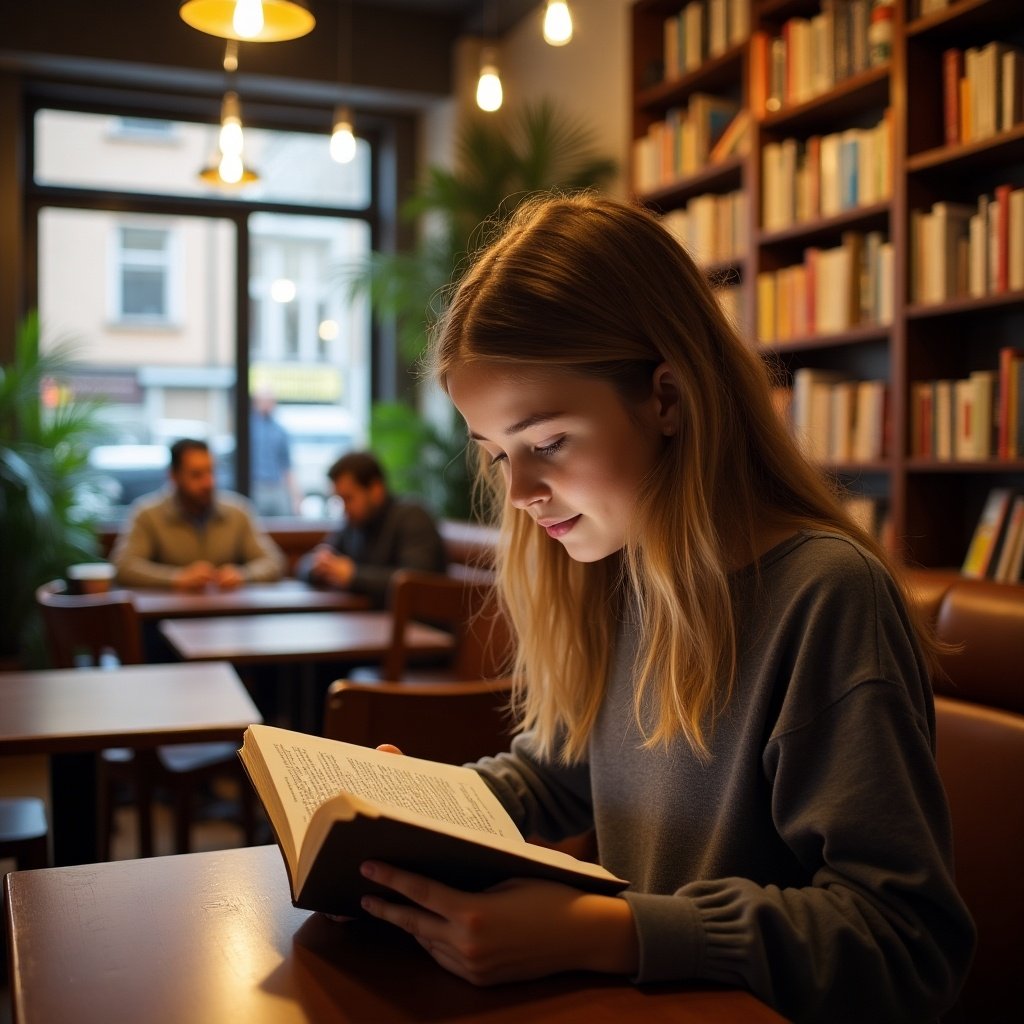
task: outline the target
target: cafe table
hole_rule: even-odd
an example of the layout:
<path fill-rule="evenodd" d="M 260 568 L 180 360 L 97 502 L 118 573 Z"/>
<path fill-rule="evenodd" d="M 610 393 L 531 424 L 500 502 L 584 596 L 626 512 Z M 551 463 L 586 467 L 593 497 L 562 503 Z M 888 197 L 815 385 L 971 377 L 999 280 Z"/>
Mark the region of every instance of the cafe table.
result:
<path fill-rule="evenodd" d="M 219 1024 L 231 1020 L 255 1024 L 355 1024 L 426 1021 L 438 1024 L 554 1024 L 558 1022 L 673 1024 L 778 1024 L 784 1020 L 747 992 L 696 985 L 635 987 L 627 980 L 577 972 L 537 981 L 479 989 L 441 969 L 409 936 L 374 920 L 339 922 L 292 907 L 282 858 L 275 845 L 87 866 L 14 872 L 5 879 L 8 933 L 11 939 L 11 993 L 16 1024 L 106 1024 L 111 1021 L 145 1021 L 149 1024 Z"/>
<path fill-rule="evenodd" d="M 393 630 L 393 615 L 385 611 L 327 612 L 270 615 L 230 616 L 205 619 L 162 620 L 157 626 L 176 654 L 184 661 L 224 660 L 240 667 L 259 665 L 299 666 L 304 670 L 293 674 L 300 701 L 294 713 L 299 729 L 316 732 L 318 716 L 314 703 L 315 679 L 312 668 L 316 664 L 336 664 L 341 672 L 352 666 L 379 662 L 390 647 Z M 411 623 L 405 629 L 403 642 L 413 657 L 434 657 L 451 652 L 454 641 L 450 634 L 425 624 Z"/>
<path fill-rule="evenodd" d="M 89 863 L 96 858 L 96 755 L 106 747 L 150 748 L 166 744 L 231 740 L 240 742 L 246 726 L 263 720 L 234 669 L 229 664 L 212 662 L 200 665 L 168 664 L 0 673 L 0 754 L 49 754 L 55 864 Z"/>
<path fill-rule="evenodd" d="M 269 583 L 252 583 L 230 590 L 206 589 L 199 591 L 178 591 L 173 589 L 132 587 L 118 588 L 130 594 L 139 618 L 146 622 L 162 619 L 193 618 L 232 615 L 272 614 L 289 612 L 350 611 L 370 609 L 371 603 L 366 596 L 338 590 L 314 587 L 295 578 Z"/>

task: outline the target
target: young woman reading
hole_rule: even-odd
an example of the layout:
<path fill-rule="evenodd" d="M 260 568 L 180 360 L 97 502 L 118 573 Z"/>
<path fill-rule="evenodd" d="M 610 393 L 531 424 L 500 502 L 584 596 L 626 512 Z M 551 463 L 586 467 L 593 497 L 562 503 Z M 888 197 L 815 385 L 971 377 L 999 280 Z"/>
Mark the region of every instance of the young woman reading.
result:
<path fill-rule="evenodd" d="M 412 906 L 367 897 L 366 910 L 411 932 L 442 966 L 480 985 L 529 978 L 572 968 L 621 973 L 641 982 L 697 978 L 743 986 L 793 1020 L 842 1021 L 932 1021 L 954 1001 L 972 954 L 973 926 L 951 878 L 949 816 L 933 756 L 934 718 L 928 672 L 933 652 L 878 544 L 850 521 L 816 469 L 804 459 L 773 408 L 764 361 L 737 336 L 695 264 L 650 215 L 614 201 L 578 197 L 534 200 L 483 254 L 459 286 L 433 341 L 434 371 L 467 423 L 483 478 L 500 507 L 499 587 L 518 639 L 518 706 L 524 729 L 509 751 L 475 765 L 525 833 L 558 839 L 594 826 L 601 863 L 633 884 L 621 898 L 597 896 L 554 884 L 515 880 L 483 893 L 465 893 L 377 862 L 364 865 L 365 874 L 412 901 Z"/>

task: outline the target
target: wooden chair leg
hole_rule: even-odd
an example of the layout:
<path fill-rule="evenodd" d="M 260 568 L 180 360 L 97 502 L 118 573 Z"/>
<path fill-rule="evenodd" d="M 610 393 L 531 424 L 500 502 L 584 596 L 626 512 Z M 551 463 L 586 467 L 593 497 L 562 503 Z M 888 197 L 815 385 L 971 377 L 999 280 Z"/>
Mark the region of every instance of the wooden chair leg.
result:
<path fill-rule="evenodd" d="M 154 856 L 154 827 L 153 816 L 154 794 L 154 783 L 156 772 L 156 756 L 154 751 L 137 751 L 135 757 L 135 791 L 138 819 L 138 848 L 140 857 L 147 858 Z"/>
<path fill-rule="evenodd" d="M 176 788 L 174 799 L 174 822 L 175 852 L 179 854 L 191 852 L 191 824 L 194 795 L 186 781 L 181 780 Z"/>

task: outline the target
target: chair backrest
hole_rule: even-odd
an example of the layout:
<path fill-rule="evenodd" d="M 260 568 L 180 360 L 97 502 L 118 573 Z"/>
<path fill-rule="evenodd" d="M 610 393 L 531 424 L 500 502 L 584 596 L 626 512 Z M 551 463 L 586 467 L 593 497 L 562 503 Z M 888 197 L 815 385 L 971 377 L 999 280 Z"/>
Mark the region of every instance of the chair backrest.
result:
<path fill-rule="evenodd" d="M 330 686 L 326 699 L 323 734 L 328 737 L 371 747 L 391 742 L 408 755 L 451 764 L 460 764 L 507 750 L 512 737 L 512 719 L 508 710 L 512 681 L 502 679 L 435 683 L 362 683 L 340 680 Z"/>
<path fill-rule="evenodd" d="M 958 888 L 975 920 L 978 931 L 978 943 L 974 962 L 952 1019 L 975 1023 L 1016 1020 L 1020 1010 L 1021 928 L 1024 923 L 1024 715 L 936 695 L 937 761 L 949 802 L 953 824 L 955 873 Z"/>
<path fill-rule="evenodd" d="M 406 627 L 415 620 L 452 631 L 455 638 L 453 654 L 445 672 L 453 679 L 465 680 L 497 678 L 507 674 L 512 635 L 499 607 L 496 592 L 492 582 L 403 569 L 393 576 L 389 601 L 394 623 L 390 648 L 382 662 L 381 677 L 390 680 L 401 680 L 409 664 L 409 654 L 404 639 Z"/>
<path fill-rule="evenodd" d="M 84 654 L 90 663 L 98 666 L 105 653 L 112 651 L 122 664 L 139 664 L 143 662 L 142 642 L 139 619 L 130 595 L 124 591 L 70 596 L 64 582 L 59 580 L 41 585 L 35 593 L 41 611 L 50 659 L 54 667 L 69 668 L 79 665 Z"/>

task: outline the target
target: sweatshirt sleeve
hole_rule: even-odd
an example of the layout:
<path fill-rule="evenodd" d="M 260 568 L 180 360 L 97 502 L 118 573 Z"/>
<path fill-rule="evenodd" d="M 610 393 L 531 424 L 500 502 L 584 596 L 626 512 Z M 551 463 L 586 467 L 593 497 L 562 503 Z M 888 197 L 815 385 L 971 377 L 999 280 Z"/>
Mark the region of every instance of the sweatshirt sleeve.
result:
<path fill-rule="evenodd" d="M 241 568 L 247 580 L 251 582 L 269 582 L 279 580 L 283 575 L 286 563 L 285 555 L 271 537 L 258 526 L 251 510 L 247 505 L 240 505 L 239 512 L 241 519 L 240 554 Z"/>
<path fill-rule="evenodd" d="M 445 557 L 443 541 L 431 516 L 422 508 L 410 504 L 402 509 L 396 527 L 395 540 L 387 565 L 357 562 L 351 585 L 353 591 L 367 595 L 382 607 L 386 604 L 391 580 L 397 570 L 404 569 L 432 572 L 445 572 Z"/>
<path fill-rule="evenodd" d="M 526 732 L 514 738 L 510 751 L 472 764 L 498 798 L 524 836 L 536 835 L 552 842 L 579 834 L 593 825 L 589 768 L 582 762 L 567 766 L 548 763 L 534 753 L 532 735 Z"/>
<path fill-rule="evenodd" d="M 115 544 L 110 558 L 116 569 L 118 582 L 124 586 L 147 587 L 170 587 L 181 567 L 166 565 L 153 559 L 156 552 L 154 514 L 153 509 L 140 506 L 131 510 L 127 524 Z"/>
<path fill-rule="evenodd" d="M 973 925 L 951 878 L 951 834 L 944 796 L 936 773 L 927 727 L 898 686 L 879 680 L 864 682 L 804 725 L 771 740 L 764 751 L 764 770 L 771 786 L 771 813 L 777 830 L 799 861 L 812 870 L 812 885 L 789 889 L 744 878 L 720 878 L 690 882 L 671 895 L 626 894 L 634 913 L 641 951 L 639 982 L 699 977 L 745 987 L 795 1021 L 933 1021 L 954 999 L 973 952 Z"/>

